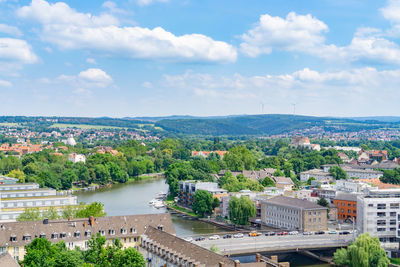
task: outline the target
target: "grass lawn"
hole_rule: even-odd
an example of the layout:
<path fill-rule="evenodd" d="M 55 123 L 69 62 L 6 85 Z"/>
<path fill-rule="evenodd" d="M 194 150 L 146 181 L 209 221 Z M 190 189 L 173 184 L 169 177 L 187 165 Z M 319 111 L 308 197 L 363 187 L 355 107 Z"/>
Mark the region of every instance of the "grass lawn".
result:
<path fill-rule="evenodd" d="M 0 122 L 0 126 L 1 126 L 16 127 L 21 125 L 18 123 L 14 123 L 2 122 L 1 124 Z"/>
<path fill-rule="evenodd" d="M 200 217 L 191 210 L 184 208 L 181 207 L 176 205 L 172 205 L 174 206 L 170 206 L 173 208 L 180 211 L 187 213 L 187 214 L 195 217 Z"/>
<path fill-rule="evenodd" d="M 125 129 L 125 128 L 113 126 L 95 125 L 77 124 L 68 124 L 60 123 L 56 123 L 52 125 L 51 124 L 51 128 L 70 128 L 89 129 Z"/>
<path fill-rule="evenodd" d="M 389 258 L 390 262 L 393 264 L 400 265 L 400 258 Z"/>

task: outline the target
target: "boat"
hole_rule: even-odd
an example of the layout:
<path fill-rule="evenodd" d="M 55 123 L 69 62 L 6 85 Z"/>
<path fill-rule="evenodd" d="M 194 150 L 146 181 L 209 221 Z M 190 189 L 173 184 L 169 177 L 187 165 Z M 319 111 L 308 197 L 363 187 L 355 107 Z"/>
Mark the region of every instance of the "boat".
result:
<path fill-rule="evenodd" d="M 161 201 L 157 201 L 154 203 L 154 207 L 157 208 L 161 208 L 165 207 L 165 204 Z"/>
<path fill-rule="evenodd" d="M 153 205 L 159 200 L 153 199 L 149 201 L 149 205 Z"/>
<path fill-rule="evenodd" d="M 161 191 L 161 192 L 158 193 L 155 198 L 158 199 L 165 199 L 167 197 L 167 193 L 165 193 Z"/>

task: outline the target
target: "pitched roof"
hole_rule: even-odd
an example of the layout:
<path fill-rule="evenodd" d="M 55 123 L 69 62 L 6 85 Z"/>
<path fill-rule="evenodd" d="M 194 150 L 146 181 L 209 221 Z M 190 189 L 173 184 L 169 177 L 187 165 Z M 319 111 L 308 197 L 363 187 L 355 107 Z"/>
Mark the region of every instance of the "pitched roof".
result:
<path fill-rule="evenodd" d="M 145 232 L 145 237 L 152 242 L 164 247 L 176 254 L 179 254 L 188 259 L 194 260 L 194 261 L 199 263 L 202 266 L 219 266 L 219 263 L 222 262 L 226 264 L 226 266 L 234 266 L 234 261 L 228 258 L 218 254 L 192 243 L 186 241 L 180 238 L 150 226 Z"/>
<path fill-rule="evenodd" d="M 315 203 L 310 201 L 301 199 L 283 196 L 278 196 L 262 201 L 267 204 L 272 204 L 286 206 L 296 208 L 309 210 L 310 209 L 326 209 L 326 208 Z"/>
<path fill-rule="evenodd" d="M 174 228 L 170 214 L 166 213 L 163 214 L 132 215 L 120 216 L 114 216 L 98 217 L 94 218 L 94 222 L 92 226 L 88 218 L 68 220 L 50 220 L 47 225 L 42 221 L 14 222 L 0 224 L 0 247 L 4 247 L 7 242 L 10 247 L 19 246 L 24 246 L 30 243 L 36 237 L 40 237 L 41 234 L 45 234 L 49 241 L 55 243 L 63 239 L 65 242 L 85 240 L 91 238 L 84 235 L 87 230 L 92 234 L 96 234 L 101 230 L 105 232 L 105 238 L 117 238 L 135 236 L 139 236 L 144 233 L 148 225 L 157 227 L 162 225 L 164 230 L 172 234 L 176 234 Z M 65 233 L 66 237 L 62 239 L 59 237 L 55 239 L 50 238 L 53 233 Z M 28 234 L 32 239 L 25 242 L 22 238 Z M 79 237 L 73 236 L 76 231 L 80 233 Z M 124 235 L 120 229 L 124 229 L 128 232 Z M 11 241 L 11 236 L 15 236 L 16 241 Z M 110 234 L 109 230 L 114 230 L 116 234 Z M 131 227 L 135 229 L 134 233 L 130 232 Z"/>
<path fill-rule="evenodd" d="M 0 256 L 0 266 L 14 267 L 18 267 L 20 266 L 8 252 L 4 253 L 1 253 Z"/>

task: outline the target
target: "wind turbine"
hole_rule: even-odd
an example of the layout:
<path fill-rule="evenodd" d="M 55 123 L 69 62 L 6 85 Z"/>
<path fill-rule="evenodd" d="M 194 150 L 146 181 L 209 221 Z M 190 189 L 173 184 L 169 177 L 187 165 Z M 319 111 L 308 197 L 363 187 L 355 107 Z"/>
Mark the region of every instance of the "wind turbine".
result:
<path fill-rule="evenodd" d="M 261 108 L 261 114 L 264 114 L 264 107 L 265 103 L 264 102 L 260 102 Z"/>
<path fill-rule="evenodd" d="M 293 103 L 291 104 L 293 107 L 293 115 L 295 115 L 296 109 L 296 104 L 298 103 Z"/>

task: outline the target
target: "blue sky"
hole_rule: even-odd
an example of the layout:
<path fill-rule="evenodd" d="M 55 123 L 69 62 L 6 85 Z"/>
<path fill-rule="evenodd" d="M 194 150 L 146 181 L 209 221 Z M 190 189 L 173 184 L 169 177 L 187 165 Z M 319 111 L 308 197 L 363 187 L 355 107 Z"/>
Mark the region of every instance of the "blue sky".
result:
<path fill-rule="evenodd" d="M 320 0 L 298 1 L 266 0 L 227 1 L 223 0 L 154 0 L 92 1 L 0 0 L 0 93 L 2 100 L 2 115 L 109 116 L 113 117 L 138 116 L 163 116 L 175 114 L 212 115 L 274 113 L 293 113 L 293 104 L 296 104 L 296 114 L 332 116 L 400 115 L 400 4 L 399 0 L 378 1 L 368 0 Z"/>

